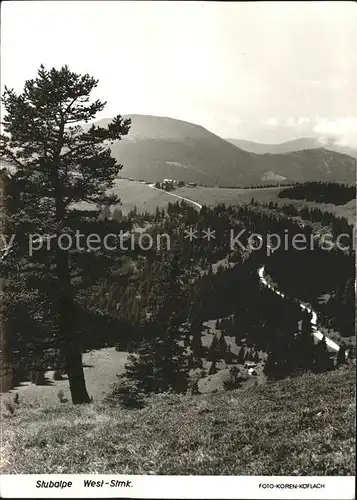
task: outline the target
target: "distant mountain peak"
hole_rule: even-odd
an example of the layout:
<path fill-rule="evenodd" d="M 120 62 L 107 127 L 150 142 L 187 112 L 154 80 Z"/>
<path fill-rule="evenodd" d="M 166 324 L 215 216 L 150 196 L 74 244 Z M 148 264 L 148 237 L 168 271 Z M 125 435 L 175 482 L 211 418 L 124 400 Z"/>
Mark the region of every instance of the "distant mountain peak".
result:
<path fill-rule="evenodd" d="M 357 151 L 347 146 L 342 146 L 335 143 L 331 138 L 326 141 L 316 137 L 304 137 L 276 144 L 272 144 L 262 143 L 240 139 L 225 139 L 234 145 L 248 152 L 259 154 L 279 154 L 312 149 L 324 149 L 327 151 L 333 151 L 339 153 L 346 154 L 353 157 L 357 157 Z"/>
<path fill-rule="evenodd" d="M 124 118 L 130 118 L 132 122 L 129 134 L 120 141 L 116 141 L 111 145 L 112 154 L 123 166 L 120 176 L 152 182 L 168 178 L 210 186 L 244 186 L 283 181 L 334 180 L 350 182 L 355 176 L 353 159 L 323 148 L 314 138 L 303 138 L 278 145 L 269 145 L 270 148 L 284 148 L 277 154 L 276 150 L 251 151 L 247 150 L 247 144 L 263 148 L 269 146 L 247 141 L 226 140 L 211 132 L 200 125 L 165 116 L 129 114 Z M 107 118 L 95 123 L 104 127 L 113 119 Z"/>
<path fill-rule="evenodd" d="M 155 139 L 160 138 L 172 139 L 193 138 L 195 139 L 207 137 L 205 136 L 212 133 L 203 127 L 203 126 L 186 121 L 165 116 L 133 114 L 122 115 L 125 118 L 131 118 L 131 128 L 127 137 L 125 138 L 130 140 L 140 138 L 140 139 L 149 138 Z M 112 118 L 104 118 L 94 123 L 103 127 L 107 126 L 112 120 Z"/>

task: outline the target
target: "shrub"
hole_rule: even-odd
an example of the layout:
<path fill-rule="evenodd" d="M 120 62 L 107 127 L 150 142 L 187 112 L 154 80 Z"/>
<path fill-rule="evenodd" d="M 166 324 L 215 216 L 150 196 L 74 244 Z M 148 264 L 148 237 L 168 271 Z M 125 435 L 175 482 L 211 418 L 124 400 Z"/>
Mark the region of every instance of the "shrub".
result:
<path fill-rule="evenodd" d="M 61 389 L 60 389 L 57 394 L 57 396 L 60 402 L 62 403 L 66 403 L 68 400 L 64 395 L 64 391 Z"/>
<path fill-rule="evenodd" d="M 134 384 L 131 383 L 123 377 L 119 377 L 121 378 L 120 382 L 114 385 L 109 393 L 105 398 L 105 401 L 110 404 L 120 404 L 126 408 L 133 409 L 138 409 L 143 408 L 143 396 L 139 393 L 137 391 Z"/>
<path fill-rule="evenodd" d="M 11 400 L 7 399 L 5 399 L 4 402 L 4 406 L 7 411 L 11 414 L 13 414 L 15 410 L 15 408 L 14 404 Z"/>
<path fill-rule="evenodd" d="M 195 395 L 200 394 L 199 388 L 198 385 L 198 380 L 193 380 L 191 384 L 188 389 L 188 393 L 192 395 Z"/>
<path fill-rule="evenodd" d="M 212 361 L 211 365 L 208 372 L 208 375 L 215 375 L 213 374 L 217 373 L 216 362 L 214 361 Z"/>
<path fill-rule="evenodd" d="M 246 381 L 248 377 L 241 374 L 237 366 L 232 366 L 229 371 L 230 375 L 229 379 L 223 382 L 224 389 L 226 390 L 230 390 L 239 388 L 241 386 L 242 382 Z"/>
<path fill-rule="evenodd" d="M 60 370 L 55 370 L 53 374 L 53 379 L 54 381 L 58 381 L 63 380 L 62 373 L 62 371 Z"/>
<path fill-rule="evenodd" d="M 35 385 L 44 385 L 45 383 L 45 371 L 43 370 L 36 370 L 34 373 L 33 371 L 34 377 L 33 377 Z"/>

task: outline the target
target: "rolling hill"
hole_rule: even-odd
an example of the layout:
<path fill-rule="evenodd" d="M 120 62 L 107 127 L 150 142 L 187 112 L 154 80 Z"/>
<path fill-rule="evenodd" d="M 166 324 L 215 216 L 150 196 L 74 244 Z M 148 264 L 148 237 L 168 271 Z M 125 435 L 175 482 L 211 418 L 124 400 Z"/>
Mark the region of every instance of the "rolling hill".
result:
<path fill-rule="evenodd" d="M 290 181 L 298 182 L 315 181 L 330 181 L 345 182 L 351 184 L 356 183 L 356 160 L 348 155 L 332 151 L 322 148 L 318 148 L 279 154 L 273 154 L 255 155 L 256 160 L 258 156 L 263 164 L 271 165 L 270 170 L 276 174 L 285 177 Z"/>
<path fill-rule="evenodd" d="M 257 169 L 252 155 L 237 148 L 233 145 L 200 126 L 183 121 L 160 117 L 139 115 L 130 115 L 132 125 L 128 136 L 112 145 L 112 155 L 117 158 L 124 166 L 121 175 L 139 180 L 152 181 L 170 178 L 211 186 L 220 185 L 246 185 L 257 182 L 261 175 Z M 101 126 L 105 126 L 110 120 L 102 120 L 96 123 Z"/>
<path fill-rule="evenodd" d="M 153 181 L 171 178 L 208 186 L 245 186 L 287 181 L 328 180 L 333 181 L 355 182 L 355 160 L 349 156 L 321 148 L 278 154 L 254 154 L 244 150 L 210 132 L 201 126 L 171 118 L 143 115 L 128 115 L 133 122 L 128 136 L 112 145 L 112 155 L 124 165 L 121 176 L 133 178 L 137 180 Z M 95 123 L 105 127 L 111 119 L 104 119 Z"/>
<path fill-rule="evenodd" d="M 333 181 L 355 183 L 356 177 L 356 159 L 344 154 L 319 147 L 278 153 L 274 152 L 259 154 L 247 151 L 210 132 L 201 126 L 176 119 L 145 115 L 129 115 L 132 121 L 130 133 L 120 141 L 115 141 L 111 146 L 112 156 L 124 165 L 120 177 L 153 182 L 167 178 L 191 182 L 210 187 L 246 187 L 251 185 L 314 181 Z M 308 139 L 294 141 L 295 147 L 286 142 L 284 148 L 303 147 Z M 104 127 L 112 120 L 111 118 L 98 120 L 95 124 Z"/>
<path fill-rule="evenodd" d="M 318 149 L 322 147 L 322 142 L 315 138 L 311 137 L 307 138 L 301 138 L 277 144 L 269 144 L 261 143 L 239 139 L 225 139 L 237 147 L 249 152 L 257 154 L 264 154 L 268 153 L 273 154 L 278 154 L 311 149 Z M 323 145 L 325 149 L 348 155 L 353 157 L 357 157 L 357 151 L 347 146 L 336 145 L 333 141 L 329 141 L 328 143 Z"/>

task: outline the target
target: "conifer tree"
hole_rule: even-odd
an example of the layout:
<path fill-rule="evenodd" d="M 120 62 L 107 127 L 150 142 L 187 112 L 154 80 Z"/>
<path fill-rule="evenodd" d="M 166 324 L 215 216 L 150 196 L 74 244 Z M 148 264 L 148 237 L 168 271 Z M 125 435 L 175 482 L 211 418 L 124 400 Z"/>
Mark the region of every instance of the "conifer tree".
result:
<path fill-rule="evenodd" d="M 138 392 L 164 392 L 170 389 L 176 392 L 185 392 L 187 388 L 189 367 L 188 358 L 184 349 L 179 343 L 175 324 L 172 319 L 164 334 L 147 340 L 143 340 L 135 353 L 129 355 L 128 360 L 129 362 L 125 365 L 127 378 L 133 382 Z"/>
<path fill-rule="evenodd" d="M 341 366 L 342 365 L 346 364 L 346 348 L 344 343 L 342 343 L 337 354 L 337 365 Z"/>
<path fill-rule="evenodd" d="M 208 375 L 213 375 L 217 373 L 216 361 L 212 361 L 211 365 L 208 372 Z"/>
<path fill-rule="evenodd" d="M 99 211 L 87 212 L 73 209 L 73 204 L 83 201 L 91 202 L 94 207 L 102 203 L 119 202 L 114 196 L 103 196 L 104 192 L 111 187 L 122 166 L 112 157 L 108 143 L 119 139 L 129 131 L 130 122 L 117 115 L 106 129 L 94 125 L 86 127 L 80 126 L 95 118 L 96 114 L 104 109 L 105 103 L 98 100 L 91 102 L 90 95 L 99 82 L 88 74 L 80 75 L 73 72 L 67 66 L 48 70 L 41 66 L 35 79 L 26 80 L 22 94 L 18 94 L 13 90 L 5 87 L 2 100 L 5 111 L 1 140 L 0 155 L 16 167 L 13 177 L 16 192 L 11 201 L 15 206 L 9 222 L 13 233 L 17 236 L 13 259 L 22 265 L 21 273 L 27 272 L 27 281 L 49 298 L 50 305 L 57 345 L 63 350 L 73 404 L 91 402 L 86 388 L 75 321 L 76 317 L 75 294 L 73 283 L 73 263 L 70 258 L 70 253 L 65 245 L 58 245 L 62 235 L 72 235 L 82 226 L 98 218 Z M 50 250 L 29 256 L 28 247 L 29 235 L 39 233 L 54 236 Z M 97 269 L 91 266 L 92 272 Z"/>
<path fill-rule="evenodd" d="M 192 337 L 190 346 L 195 357 L 200 358 L 203 354 L 203 349 L 201 336 L 202 330 L 202 323 L 198 317 L 196 316 L 193 320 L 191 324 L 190 331 L 190 333 Z"/>
<path fill-rule="evenodd" d="M 215 334 L 212 339 L 212 341 L 208 350 L 207 356 L 207 360 L 210 361 L 217 361 L 219 358 L 218 354 L 219 342 L 216 334 Z"/>
<path fill-rule="evenodd" d="M 326 338 L 324 334 L 322 339 L 316 344 L 315 353 L 314 365 L 313 367 L 314 371 L 318 373 L 326 371 L 334 367 L 333 366 L 327 350 Z"/>
<path fill-rule="evenodd" d="M 313 337 L 312 327 L 311 322 L 311 314 L 305 313 L 303 317 L 300 331 L 299 331 L 295 340 L 294 360 L 296 367 L 301 368 L 305 370 L 311 370 L 313 366 L 315 353 L 315 345 Z"/>
<path fill-rule="evenodd" d="M 228 346 L 226 342 L 225 337 L 223 333 L 221 333 L 219 340 L 218 348 L 219 350 L 219 354 L 222 359 L 225 359 L 228 351 Z"/>
<path fill-rule="evenodd" d="M 138 391 L 149 392 L 163 392 L 171 389 L 176 392 L 184 392 L 187 388 L 189 370 L 196 364 L 193 356 L 191 360 L 187 355 L 185 346 L 181 346 L 180 341 L 181 334 L 180 327 L 186 314 L 185 301 L 186 294 L 185 285 L 181 280 L 178 255 L 173 255 L 169 261 L 163 263 L 162 284 L 162 289 L 158 288 L 157 293 L 152 294 L 152 315 L 143 327 L 143 336 L 136 351 L 129 356 L 129 361 L 126 365 L 127 378 L 133 381 Z"/>
<path fill-rule="evenodd" d="M 245 351 L 244 347 L 241 347 L 239 351 L 237 360 L 238 364 L 243 364 L 245 359 Z"/>
<path fill-rule="evenodd" d="M 189 347 L 190 345 L 190 333 L 191 332 L 187 331 L 184 336 L 184 347 Z"/>
<path fill-rule="evenodd" d="M 268 353 L 268 354 L 264 367 L 263 371 L 265 375 L 268 379 L 272 379 L 276 378 L 277 372 L 277 360 L 276 355 L 273 350 Z"/>

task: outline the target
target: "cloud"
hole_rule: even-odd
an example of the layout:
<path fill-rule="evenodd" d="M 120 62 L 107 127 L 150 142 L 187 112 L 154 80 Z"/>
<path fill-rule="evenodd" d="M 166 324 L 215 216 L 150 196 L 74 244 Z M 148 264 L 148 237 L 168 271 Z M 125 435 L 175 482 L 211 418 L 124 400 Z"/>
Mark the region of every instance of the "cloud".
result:
<path fill-rule="evenodd" d="M 276 118 L 272 117 L 267 119 L 262 123 L 270 127 L 275 127 L 279 126 L 279 120 Z"/>
<path fill-rule="evenodd" d="M 296 117 L 292 116 L 293 117 L 288 117 L 285 121 L 285 126 L 290 127 L 295 127 L 297 123 L 297 121 Z"/>
<path fill-rule="evenodd" d="M 309 124 L 311 122 L 311 118 L 302 116 L 303 117 L 299 117 L 297 121 L 297 125 L 300 126 Z"/>
<path fill-rule="evenodd" d="M 297 117 L 299 116 L 291 116 L 287 118 L 286 117 L 284 124 L 286 127 L 297 128 L 304 127 L 311 123 L 312 119 L 309 117 L 303 116 Z"/>
<path fill-rule="evenodd" d="M 316 123 L 313 129 L 314 133 L 319 136 L 320 142 L 325 143 L 332 139 L 335 144 L 353 147 L 357 147 L 357 116 L 347 116 L 333 119 L 320 118 L 316 120 Z"/>

